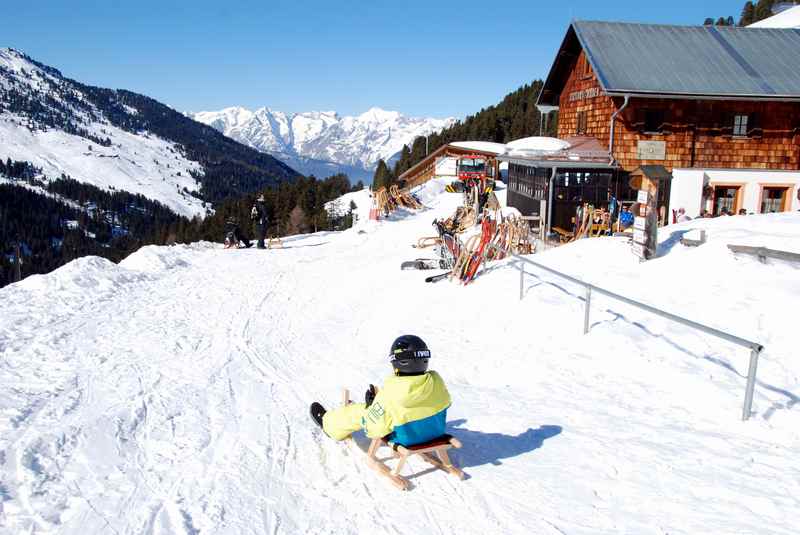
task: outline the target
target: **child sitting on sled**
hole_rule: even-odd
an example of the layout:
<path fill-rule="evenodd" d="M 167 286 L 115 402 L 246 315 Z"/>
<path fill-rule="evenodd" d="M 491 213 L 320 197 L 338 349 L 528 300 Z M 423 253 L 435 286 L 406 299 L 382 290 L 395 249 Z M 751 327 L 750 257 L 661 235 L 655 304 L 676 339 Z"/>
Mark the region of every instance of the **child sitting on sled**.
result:
<path fill-rule="evenodd" d="M 411 446 L 429 441 L 445 434 L 446 412 L 451 403 L 449 393 L 444 382 L 437 372 L 427 370 L 430 352 L 424 341 L 413 335 L 405 335 L 396 339 L 391 347 L 389 357 L 395 374 L 387 378 L 379 392 L 371 384 L 365 395 L 365 403 L 354 403 L 329 411 L 315 401 L 310 407 L 311 416 L 327 435 L 336 440 L 346 439 L 354 432 L 363 429 L 369 438 L 385 438 L 403 446 Z"/>

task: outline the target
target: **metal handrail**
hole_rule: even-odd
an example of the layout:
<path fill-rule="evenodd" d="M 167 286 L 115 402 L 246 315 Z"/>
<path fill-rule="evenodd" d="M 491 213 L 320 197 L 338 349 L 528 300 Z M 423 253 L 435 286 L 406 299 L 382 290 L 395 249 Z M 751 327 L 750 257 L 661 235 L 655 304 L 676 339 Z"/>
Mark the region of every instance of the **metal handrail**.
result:
<path fill-rule="evenodd" d="M 762 344 L 731 334 L 721 330 L 660 309 L 650 305 L 635 300 L 574 277 L 550 267 L 515 254 L 508 254 L 507 256 L 516 260 L 520 274 L 520 301 L 524 296 L 524 288 L 525 264 L 529 264 L 537 268 L 541 269 L 585 288 L 584 334 L 588 333 L 591 301 L 591 295 L 593 291 L 622 302 L 689 327 L 693 328 L 751 350 L 742 419 L 746 420 L 750 417 L 757 369 L 758 357 L 764 348 Z"/>

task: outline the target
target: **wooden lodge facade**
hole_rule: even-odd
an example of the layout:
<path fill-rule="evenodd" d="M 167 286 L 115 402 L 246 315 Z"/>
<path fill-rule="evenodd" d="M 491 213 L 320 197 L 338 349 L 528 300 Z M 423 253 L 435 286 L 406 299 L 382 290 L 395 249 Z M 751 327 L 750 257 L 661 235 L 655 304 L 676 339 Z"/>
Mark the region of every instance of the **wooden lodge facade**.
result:
<path fill-rule="evenodd" d="M 642 165 L 662 165 L 668 168 L 695 168 L 800 170 L 800 102 L 786 102 L 630 97 L 626 107 L 623 96 L 608 96 L 601 90 L 597 78 L 588 62 L 585 52 L 581 51 L 559 97 L 558 137 L 563 138 L 575 135 L 584 135 L 609 140 L 612 114 L 617 113 L 613 146 L 613 157 L 622 169 L 630 171 Z"/>
<path fill-rule="evenodd" d="M 659 201 L 667 213 L 682 207 L 693 218 L 705 210 L 715 215 L 725 211 L 757 213 L 800 209 L 800 34 L 795 30 L 669 26 L 577 21 L 570 25 L 539 99 L 540 108 L 559 109 L 558 137 L 562 139 L 578 136 L 596 139 L 607 151 L 607 169 L 596 177 L 612 181 L 606 189 L 620 201 L 630 200 L 626 175 L 643 166 L 662 166 L 673 178 L 663 183 Z M 565 158 L 559 164 L 538 155 L 527 158 L 501 158 L 509 161 L 509 203 L 527 212 L 533 200 L 552 204 L 554 224 L 565 224 L 570 214 L 559 213 L 559 196 L 550 192 L 571 183 L 574 189 L 586 181 L 597 181 L 588 169 L 570 179 L 569 173 L 578 167 L 575 158 Z M 575 205 L 581 202 L 602 203 L 602 194 L 586 199 L 573 193 L 568 199 Z M 532 184 L 530 176 L 542 181 L 548 174 L 553 178 L 543 188 Z M 538 196 L 525 195 L 526 190 L 538 190 Z"/>
<path fill-rule="evenodd" d="M 490 177 L 495 178 L 500 176 L 497 155 L 504 150 L 504 145 L 488 142 L 458 142 L 442 145 L 419 162 L 401 174 L 398 178 L 406 187 L 413 187 L 428 181 L 433 178 L 457 178 L 457 159 L 463 156 L 472 155 L 478 155 L 486 159 L 487 173 Z"/>

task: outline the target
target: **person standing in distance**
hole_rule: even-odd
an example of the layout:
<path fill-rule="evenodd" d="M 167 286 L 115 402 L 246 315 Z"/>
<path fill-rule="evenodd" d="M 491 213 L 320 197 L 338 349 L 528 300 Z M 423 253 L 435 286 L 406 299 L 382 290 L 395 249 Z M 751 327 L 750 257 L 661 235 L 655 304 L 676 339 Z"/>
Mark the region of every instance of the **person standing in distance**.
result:
<path fill-rule="evenodd" d="M 265 198 L 263 194 L 260 194 L 251 210 L 251 218 L 254 222 L 256 227 L 256 234 L 258 239 L 257 244 L 257 249 L 265 249 L 265 241 L 268 223 L 269 222 L 267 210 L 265 203 Z"/>

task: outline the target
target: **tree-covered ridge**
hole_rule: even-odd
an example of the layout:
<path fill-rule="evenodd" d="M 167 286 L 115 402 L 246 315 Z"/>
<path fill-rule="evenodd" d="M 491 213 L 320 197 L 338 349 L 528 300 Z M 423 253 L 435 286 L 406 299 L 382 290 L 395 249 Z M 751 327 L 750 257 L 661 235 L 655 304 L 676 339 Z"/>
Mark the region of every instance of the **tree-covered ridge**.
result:
<path fill-rule="evenodd" d="M 73 135 L 80 136 L 100 145 L 111 146 L 108 136 L 89 131 L 90 123 L 110 124 L 128 132 L 140 135 L 148 132 L 178 145 L 186 158 L 200 163 L 205 171 L 194 176 L 201 184 L 200 194 L 203 199 L 212 203 L 231 197 L 237 197 L 281 182 L 294 180 L 298 175 L 293 169 L 271 156 L 243 145 L 149 97 L 125 90 L 113 90 L 86 85 L 62 76 L 59 71 L 41 64 L 19 52 L 11 52 L 42 71 L 30 72 L 24 68 L 19 73 L 0 66 L 0 77 L 5 83 L 4 91 L 0 91 L 0 113 L 8 112 L 27 118 L 27 127 L 31 130 L 59 129 Z"/>
<path fill-rule="evenodd" d="M 738 23 L 735 23 L 733 16 L 715 18 L 706 18 L 703 25 L 732 26 L 746 26 L 765 19 L 771 17 L 773 14 L 772 10 L 776 4 L 786 3 L 785 0 L 758 0 L 757 2 L 747 1 L 744 5 L 741 11 Z M 800 4 L 800 1 L 795 0 L 788 3 L 796 4 Z"/>
<path fill-rule="evenodd" d="M 539 135 L 542 117 L 535 105 L 543 85 L 542 80 L 537 80 L 525 85 L 504 97 L 500 103 L 485 108 L 448 128 L 429 136 L 427 153 L 433 152 L 441 146 L 454 141 L 486 141 L 502 143 L 525 137 Z M 398 176 L 426 157 L 426 137 L 417 137 L 411 146 L 404 146 L 398 159 L 391 170 L 379 162 L 373 185 L 387 185 L 387 180 L 391 183 Z M 554 117 L 547 120 L 547 129 L 542 131 L 542 135 L 556 135 L 556 121 Z"/>
<path fill-rule="evenodd" d="M 29 163 L 9 160 L 0 161 L 0 176 L 13 179 L 11 184 L 0 184 L 0 287 L 13 282 L 16 247 L 20 243 L 23 277 L 37 273 L 46 273 L 76 258 L 94 254 L 117 262 L 143 245 L 157 244 L 186 243 L 202 240 L 219 242 L 223 240 L 225 219 L 234 217 L 248 236 L 254 237 L 249 211 L 258 193 L 264 193 L 270 215 L 269 236 L 278 236 L 309 231 L 347 228 L 352 225 L 352 215 L 329 215 L 324 208 L 324 204 L 352 190 L 347 175 L 335 175 L 324 180 L 303 177 L 293 182 L 284 182 L 253 194 L 219 202 L 216 212 L 202 220 L 182 218 L 162 204 L 142 196 L 123 191 L 106 191 L 66 176 L 47 182 L 42 179 L 40 171 Z M 52 196 L 33 191 L 24 186 L 40 188 Z M 353 189 L 363 189 L 363 184 L 359 183 Z"/>
<path fill-rule="evenodd" d="M 320 181 L 314 177 L 302 177 L 291 183 L 282 183 L 276 187 L 264 190 L 265 202 L 270 218 L 267 235 L 273 237 L 324 230 L 340 230 L 352 226 L 352 220 L 346 221 L 347 215 L 341 216 L 328 213 L 325 209 L 325 204 L 351 191 L 358 191 L 364 188 L 363 182 L 351 187 L 348 175 L 337 174 Z M 249 237 L 253 238 L 250 219 L 250 210 L 257 196 L 253 194 L 239 199 L 229 199 L 218 206 L 215 213 L 203 220 L 199 227 L 199 234 L 186 240 L 203 239 L 213 241 L 220 241 L 224 233 L 225 221 L 229 218 L 236 219 Z"/>
<path fill-rule="evenodd" d="M 98 255 L 117 262 L 142 245 L 164 242 L 160 230 L 179 220 L 189 221 L 176 215 L 164 205 L 141 196 L 123 192 L 108 192 L 66 177 L 47 183 L 34 179 L 24 180 L 54 195 L 48 196 L 14 184 L 0 184 L 0 287 L 13 281 L 12 265 L 15 260 L 17 243 L 19 246 L 23 264 L 21 269 L 23 277 L 36 273 L 46 273 L 76 258 L 87 255 Z M 13 168 L 20 168 L 20 162 L 15 162 Z"/>

